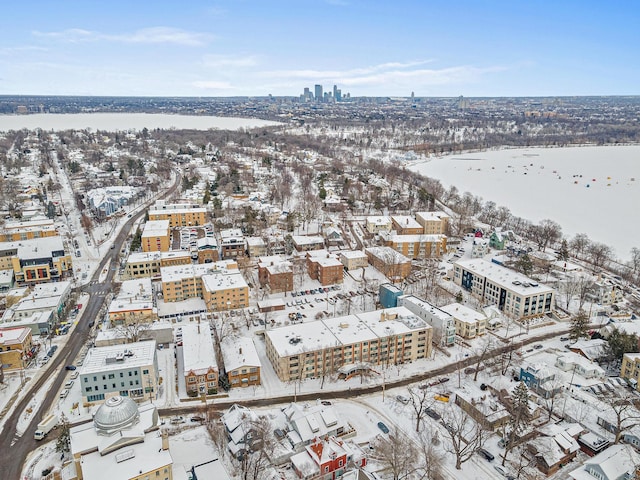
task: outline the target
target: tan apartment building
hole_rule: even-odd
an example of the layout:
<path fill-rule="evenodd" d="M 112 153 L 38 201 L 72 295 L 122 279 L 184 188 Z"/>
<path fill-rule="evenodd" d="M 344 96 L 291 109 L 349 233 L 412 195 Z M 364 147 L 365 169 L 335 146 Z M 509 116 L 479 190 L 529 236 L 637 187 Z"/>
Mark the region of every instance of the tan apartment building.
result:
<path fill-rule="evenodd" d="M 371 234 L 378 234 L 382 232 L 390 232 L 392 229 L 392 221 L 390 217 L 386 216 L 368 216 L 365 221 L 365 227 L 367 231 Z"/>
<path fill-rule="evenodd" d="M 143 252 L 156 252 L 169 251 L 171 242 L 171 233 L 169 220 L 150 220 L 145 223 L 141 238 L 141 244 Z"/>
<path fill-rule="evenodd" d="M 441 257 L 446 251 L 447 237 L 443 235 L 388 235 L 381 235 L 386 246 L 390 247 L 407 257 L 414 259 L 437 258 Z"/>
<path fill-rule="evenodd" d="M 213 274 L 217 272 L 237 271 L 237 263 L 230 261 L 222 261 L 213 263 L 192 265 L 194 264 L 165 267 L 161 269 L 161 278 L 163 298 L 165 302 L 179 302 L 193 297 L 203 298 L 203 287 L 202 276 L 209 274 Z"/>
<path fill-rule="evenodd" d="M 638 386 L 640 382 L 640 353 L 625 353 L 623 356 L 622 364 L 620 372 L 620 377 L 626 379 L 633 388 L 637 390 L 640 390 Z"/>
<path fill-rule="evenodd" d="M 258 277 L 261 286 L 268 286 L 271 293 L 275 293 L 288 292 L 293 290 L 293 271 L 291 262 L 279 256 L 267 256 L 258 258 Z"/>
<path fill-rule="evenodd" d="M 72 264 L 71 255 L 65 252 L 63 241 L 60 236 L 49 237 L 13 242 L 6 242 L 0 243 L 0 270 L 13 270 L 15 279 L 18 284 L 33 284 L 62 279 L 72 274 Z"/>
<path fill-rule="evenodd" d="M 159 252 L 138 252 L 130 254 L 127 260 L 123 277 L 125 279 L 129 279 L 149 277 L 154 278 L 159 277 L 161 268 L 172 266 L 187 265 L 191 265 L 192 261 L 190 253 L 186 251 L 176 250 L 177 251 Z"/>
<path fill-rule="evenodd" d="M 247 252 L 249 257 L 254 258 L 265 256 L 267 255 L 267 245 L 264 239 L 260 237 L 246 237 Z"/>
<path fill-rule="evenodd" d="M 122 281 L 119 292 L 109 305 L 108 313 L 109 319 L 112 325 L 127 325 L 151 323 L 157 320 L 157 310 L 154 304 L 154 299 L 151 278 L 143 278 L 139 279 Z"/>
<path fill-rule="evenodd" d="M 392 229 L 399 235 L 418 235 L 423 234 L 424 230 L 423 226 L 412 216 L 400 215 L 391 216 L 392 224 Z"/>
<path fill-rule="evenodd" d="M 306 253 L 306 264 L 308 273 L 311 278 L 320 282 L 324 286 L 331 285 L 344 282 L 344 265 L 340 262 L 336 256 L 325 250 L 319 250 Z"/>
<path fill-rule="evenodd" d="M 244 387 L 261 384 L 261 363 L 257 351 L 253 342 L 250 338 L 227 336 L 221 341 L 220 346 L 224 363 L 224 369 L 231 387 Z"/>
<path fill-rule="evenodd" d="M 8 222 L 3 226 L 3 230 L 0 234 L 0 242 L 9 242 L 26 240 L 49 237 L 58 236 L 58 232 L 54 225 L 54 221 L 50 219 L 45 219 L 41 220 L 36 220 L 21 222 Z"/>
<path fill-rule="evenodd" d="M 390 309 L 374 311 L 349 316 L 326 319 L 268 330 L 265 333 L 266 354 L 280 380 L 285 382 L 296 379 L 315 378 L 336 373 L 350 371 L 359 366 L 393 365 L 406 363 L 425 358 L 430 358 L 432 351 L 432 329 L 427 323 L 402 306 Z"/>
<path fill-rule="evenodd" d="M 354 270 L 360 268 L 366 268 L 369 264 L 368 256 L 365 252 L 361 250 L 355 251 L 340 251 L 339 256 L 340 261 L 344 266 L 346 270 Z"/>
<path fill-rule="evenodd" d="M 450 216 L 441 211 L 437 211 L 433 212 L 416 212 L 416 220 L 424 229 L 422 233 L 428 235 L 447 234 L 448 228 L 449 228 Z"/>
<path fill-rule="evenodd" d="M 453 317 L 454 321 L 456 335 L 465 339 L 472 339 L 478 336 L 482 336 L 486 333 L 487 319 L 485 315 L 472 309 L 458 303 L 452 304 L 440 307 L 441 310 Z"/>
<path fill-rule="evenodd" d="M 206 208 L 200 206 L 196 204 L 166 204 L 163 200 L 158 200 L 154 206 L 149 211 L 149 220 L 169 220 L 171 228 L 176 227 L 200 226 L 205 224 L 207 220 Z"/>
<path fill-rule="evenodd" d="M 386 276 L 391 282 L 399 282 L 404 280 L 411 272 L 411 260 L 392 248 L 384 246 L 385 247 L 374 247 L 366 248 L 365 252 L 368 258 L 369 263 Z"/>
<path fill-rule="evenodd" d="M 470 260 L 460 260 L 454 263 L 454 271 L 453 280 L 455 284 L 469 291 L 484 303 L 497 305 L 499 309 L 516 318 L 527 318 L 544 316 L 553 310 L 555 303 L 555 292 L 552 288 L 537 282 L 515 271 L 491 262 L 481 259 L 472 259 Z"/>
<path fill-rule="evenodd" d="M 225 271 L 204 275 L 202 276 L 203 292 L 203 299 L 209 311 L 219 311 L 249 307 L 249 290 L 248 285 L 239 271 L 231 272 Z"/>
<path fill-rule="evenodd" d="M 22 327 L 18 328 L 11 328 L 0 330 L 0 362 L 3 366 L 2 368 L 7 371 L 18 370 L 24 368 L 33 355 L 32 330 L 27 327 Z"/>

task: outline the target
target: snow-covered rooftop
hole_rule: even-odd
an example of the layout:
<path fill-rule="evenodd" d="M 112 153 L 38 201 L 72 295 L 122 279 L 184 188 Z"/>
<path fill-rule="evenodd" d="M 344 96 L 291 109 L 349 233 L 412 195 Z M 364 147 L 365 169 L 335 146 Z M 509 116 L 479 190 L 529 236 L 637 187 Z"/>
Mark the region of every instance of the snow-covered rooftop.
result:
<path fill-rule="evenodd" d="M 260 367 L 261 365 L 256 348 L 251 338 L 243 337 L 227 336 L 221 341 L 220 345 L 224 361 L 226 371 L 228 372 L 244 366 L 253 366 Z"/>
<path fill-rule="evenodd" d="M 81 368 L 80 373 L 83 375 L 111 370 L 117 370 L 124 367 L 129 368 L 140 367 L 152 364 L 156 356 L 156 341 L 144 341 L 142 342 L 135 342 L 124 345 L 117 345 L 98 347 L 94 347 L 89 350 Z M 112 362 L 112 359 L 123 353 L 125 349 L 130 351 L 132 355 L 124 357 L 123 361 Z"/>
<path fill-rule="evenodd" d="M 492 262 L 489 262 L 483 259 L 469 259 L 467 260 L 459 260 L 454 263 L 454 267 L 458 266 L 475 274 L 486 277 L 491 282 L 505 286 L 515 293 L 525 296 L 548 293 L 554 290 L 545 285 L 539 283 L 520 273 Z"/>
<path fill-rule="evenodd" d="M 182 335 L 183 343 L 182 352 L 184 360 L 184 373 L 192 371 L 196 374 L 204 374 L 211 368 L 217 369 L 217 365 L 209 323 L 202 323 L 200 324 L 186 324 L 182 325 Z"/>

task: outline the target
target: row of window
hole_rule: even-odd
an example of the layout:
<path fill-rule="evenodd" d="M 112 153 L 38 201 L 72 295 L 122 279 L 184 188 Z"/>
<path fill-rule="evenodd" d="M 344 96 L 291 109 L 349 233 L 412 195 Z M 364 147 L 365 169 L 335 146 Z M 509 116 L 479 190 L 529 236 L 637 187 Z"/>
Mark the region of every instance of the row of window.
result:
<path fill-rule="evenodd" d="M 99 391 L 99 386 L 91 387 L 93 386 L 88 386 L 86 387 L 85 388 L 85 392 Z M 129 386 L 139 385 L 139 380 L 134 380 L 136 381 L 129 381 Z M 125 386 L 125 382 L 120 382 L 120 388 L 126 387 Z M 103 384 L 103 390 L 107 390 L 108 386 L 105 384 Z M 116 389 L 116 384 L 112 382 L 112 389 Z"/>

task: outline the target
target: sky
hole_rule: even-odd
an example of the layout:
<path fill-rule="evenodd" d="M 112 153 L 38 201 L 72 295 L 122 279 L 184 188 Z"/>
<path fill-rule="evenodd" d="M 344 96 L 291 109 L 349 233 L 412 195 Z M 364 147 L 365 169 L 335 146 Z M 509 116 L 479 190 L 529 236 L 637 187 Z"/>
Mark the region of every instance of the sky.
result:
<path fill-rule="evenodd" d="M 229 0 L 149 1 L 21 0 L 2 4 L 3 27 L 0 31 L 0 94 L 155 96 L 296 96 L 320 83 L 326 91 L 335 85 L 354 96 L 455 96 L 639 95 L 640 91 L 640 3 L 617 0 L 541 0 L 535 1 L 491 0 Z"/>

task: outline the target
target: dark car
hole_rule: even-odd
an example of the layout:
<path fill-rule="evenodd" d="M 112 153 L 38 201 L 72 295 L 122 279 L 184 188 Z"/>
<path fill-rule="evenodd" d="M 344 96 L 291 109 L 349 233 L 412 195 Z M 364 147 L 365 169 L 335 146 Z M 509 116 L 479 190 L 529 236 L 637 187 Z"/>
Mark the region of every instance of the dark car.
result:
<path fill-rule="evenodd" d="M 388 434 L 389 432 L 389 430 L 387 426 L 382 422 L 378 422 L 377 425 L 378 427 L 383 433 Z"/>
<path fill-rule="evenodd" d="M 66 365 L 65 368 L 65 370 L 68 370 L 73 371 L 77 369 L 78 368 L 74 365 Z"/>
<path fill-rule="evenodd" d="M 432 409 L 428 408 L 425 411 L 426 415 L 427 415 L 433 419 L 435 420 L 439 420 L 441 417 L 437 412 Z"/>
<path fill-rule="evenodd" d="M 490 462 L 494 460 L 495 456 L 488 451 L 482 448 L 477 449 L 477 453 L 483 457 L 488 461 Z"/>
<path fill-rule="evenodd" d="M 191 422 L 204 422 L 205 420 L 205 418 L 201 416 L 192 416 L 190 419 Z"/>

